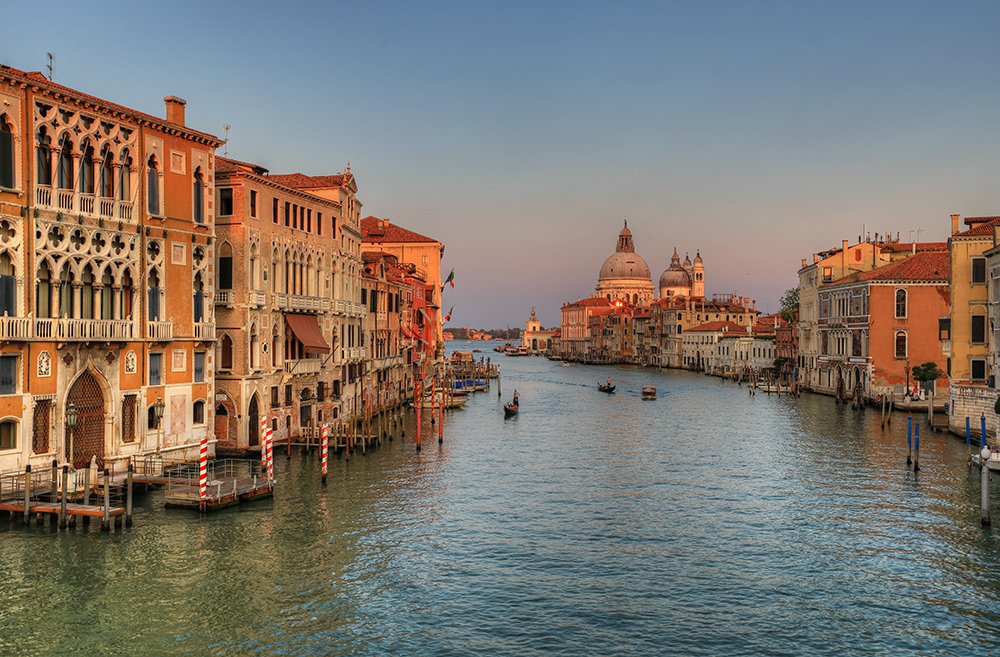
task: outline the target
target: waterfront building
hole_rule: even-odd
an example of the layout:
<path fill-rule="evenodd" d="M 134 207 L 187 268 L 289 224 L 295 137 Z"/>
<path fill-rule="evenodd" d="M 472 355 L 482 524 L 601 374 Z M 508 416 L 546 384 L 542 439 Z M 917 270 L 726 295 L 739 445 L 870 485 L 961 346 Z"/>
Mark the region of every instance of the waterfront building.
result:
<path fill-rule="evenodd" d="M 652 284 L 650 270 L 644 259 L 635 252 L 632 235 L 626 223 L 619 235 L 615 252 L 605 260 L 600 270 L 598 283 L 595 289 L 596 296 L 605 298 L 609 301 L 619 300 L 632 306 L 649 305 L 654 299 L 654 289 Z"/>
<path fill-rule="evenodd" d="M 818 289 L 819 331 L 818 374 L 812 388 L 816 391 L 850 398 L 856 389 L 868 398 L 895 392 L 901 400 L 908 383 L 911 390 L 916 381 L 909 378 L 910 367 L 934 361 L 944 374 L 946 365 L 938 344 L 938 318 L 947 314 L 949 306 L 949 282 L 950 268 L 948 252 L 942 250 L 914 253 L 907 258 L 866 271 L 856 272 Z M 942 376 L 937 385 L 947 386 L 947 378 Z"/>
<path fill-rule="evenodd" d="M 537 354 L 543 354 L 552 352 L 553 348 L 553 342 L 558 329 L 543 329 L 540 322 L 537 318 L 533 307 L 529 318 L 526 322 L 524 333 L 522 337 L 521 344 L 527 347 L 530 353 Z"/>
<path fill-rule="evenodd" d="M 658 365 L 658 361 L 653 361 L 651 356 L 652 338 L 650 329 L 651 321 L 651 312 L 650 307 L 646 306 L 633 309 L 631 318 L 632 326 L 632 346 L 633 362 L 645 366 Z"/>
<path fill-rule="evenodd" d="M 565 358 L 577 360 L 588 360 L 592 358 L 591 333 L 591 318 L 596 313 L 607 313 L 612 306 L 611 301 L 604 297 L 592 297 L 594 298 L 581 299 L 576 302 L 563 304 L 561 308 L 560 341 L 560 355 Z"/>
<path fill-rule="evenodd" d="M 715 294 L 711 301 L 701 298 L 674 296 L 660 299 L 652 304 L 650 326 L 652 345 L 650 351 L 657 351 L 659 355 L 659 365 L 664 367 L 679 368 L 684 367 L 683 352 L 683 333 L 690 328 L 711 322 L 733 322 L 738 325 L 746 327 L 754 324 L 759 314 L 754 300 L 730 294 Z"/>
<path fill-rule="evenodd" d="M 214 229 L 214 160 L 219 138 L 185 126 L 185 100 L 167 96 L 165 119 L 135 111 L 47 80 L 43 75 L 0 66 L 0 432 L 0 471 L 50 465 L 53 460 L 80 466 L 93 459 L 100 466 L 112 466 L 131 457 L 159 453 L 166 459 L 197 456 L 201 439 L 211 434 L 215 329 L 211 302 L 216 287 Z M 72 404 L 77 416 L 75 428 L 68 430 L 66 409 Z"/>
<path fill-rule="evenodd" d="M 442 242 L 401 227 L 389 221 L 370 216 L 361 220 L 361 229 L 365 243 L 365 249 L 382 251 L 393 255 L 400 264 L 413 265 L 411 281 L 415 288 L 414 308 L 418 315 L 412 327 L 421 346 L 417 355 L 418 360 L 443 358 L 443 315 L 441 307 L 441 297 L 443 290 L 441 278 L 441 262 L 445 248 Z"/>
<path fill-rule="evenodd" d="M 261 445 L 260 418 L 266 418 L 276 440 L 284 440 L 342 416 L 345 367 L 361 361 L 363 336 L 356 322 L 366 314 L 363 304 L 352 302 L 350 285 L 344 285 L 345 272 L 354 262 L 340 250 L 343 208 L 339 199 L 321 197 L 282 183 L 283 176 L 271 177 L 263 167 L 218 156 L 216 169 L 218 286 L 215 296 L 218 346 L 214 430 L 220 446 L 240 449 Z"/>
<path fill-rule="evenodd" d="M 699 371 L 703 370 L 716 375 L 725 376 L 731 372 L 725 353 L 720 353 L 717 347 L 723 337 L 729 334 L 745 334 L 748 328 L 731 321 L 712 321 L 690 328 L 682 334 L 681 343 L 681 368 Z"/>
<path fill-rule="evenodd" d="M 751 374 L 757 377 L 758 382 L 763 383 L 767 381 L 764 370 L 773 367 L 775 357 L 774 328 L 772 324 L 756 324 L 750 327 L 742 327 L 742 330 L 724 332 L 715 348 L 719 361 L 722 366 L 722 376 L 745 376 Z"/>
<path fill-rule="evenodd" d="M 362 253 L 364 265 L 362 283 L 362 304 L 366 304 L 368 311 L 364 320 L 363 335 L 367 336 L 368 365 L 364 371 L 366 401 L 377 410 L 396 407 L 407 397 L 415 340 L 404 337 L 402 332 L 403 322 L 412 322 L 413 287 L 407 266 L 399 263 L 394 255 L 379 251 Z"/>
<path fill-rule="evenodd" d="M 798 358 L 796 376 L 798 384 L 805 389 L 820 388 L 820 367 L 819 362 L 820 348 L 819 311 L 818 297 L 820 288 L 857 272 L 867 271 L 907 257 L 917 252 L 941 250 L 947 247 L 944 243 L 900 243 L 897 238 L 876 235 L 874 240 L 860 240 L 850 247 L 848 240 L 843 240 L 841 247 L 813 254 L 813 262 L 809 264 L 805 258 L 798 273 L 799 281 Z"/>
<path fill-rule="evenodd" d="M 950 291 L 950 308 L 947 321 L 941 326 L 942 350 L 947 359 L 950 395 L 949 410 L 949 424 L 955 431 L 964 431 L 965 417 L 976 417 L 983 414 L 991 418 L 997 394 L 991 379 L 994 374 L 990 367 L 988 319 L 990 315 L 987 252 L 996 247 L 995 232 L 1000 223 L 1000 217 L 968 217 L 963 221 L 969 228 L 964 231 L 959 231 L 960 215 L 951 215 L 951 235 L 948 240 L 951 270 Z"/>
<path fill-rule="evenodd" d="M 797 328 L 798 312 L 796 307 L 793 322 L 782 321 L 775 327 L 775 342 L 776 360 L 780 361 L 779 367 L 782 385 L 790 385 L 793 381 L 798 352 L 798 332 Z"/>

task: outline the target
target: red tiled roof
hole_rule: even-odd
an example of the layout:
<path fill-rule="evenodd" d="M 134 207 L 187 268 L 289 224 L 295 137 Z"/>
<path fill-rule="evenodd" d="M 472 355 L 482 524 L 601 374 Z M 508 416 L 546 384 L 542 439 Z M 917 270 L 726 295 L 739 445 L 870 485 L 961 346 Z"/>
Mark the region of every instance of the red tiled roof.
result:
<path fill-rule="evenodd" d="M 268 173 L 267 169 L 258 165 L 251 163 L 239 161 L 221 156 L 216 156 L 216 173 L 228 173 L 237 172 L 254 173 L 258 175 L 262 175 Z"/>
<path fill-rule="evenodd" d="M 865 281 L 919 281 L 923 282 L 938 281 L 948 282 L 950 275 L 950 256 L 948 251 L 930 251 L 918 253 L 905 259 L 894 262 L 875 269 L 862 272 L 857 272 L 832 283 L 834 284 Z"/>
<path fill-rule="evenodd" d="M 268 176 L 270 180 L 282 185 L 295 189 L 303 190 L 314 189 L 330 189 L 344 186 L 348 180 L 349 174 L 342 174 L 323 176 L 309 176 L 299 173 L 292 174 L 276 174 Z"/>
<path fill-rule="evenodd" d="M 965 223 L 972 226 L 972 228 L 954 235 L 951 237 L 969 237 L 992 236 L 994 226 L 1000 223 L 1000 217 L 966 217 Z"/>
<path fill-rule="evenodd" d="M 395 225 L 388 221 L 383 221 L 372 215 L 361 220 L 361 228 L 364 242 L 396 243 L 403 242 L 425 242 L 432 243 L 438 241 Z"/>
<path fill-rule="evenodd" d="M 565 307 L 602 306 L 607 307 L 611 305 L 610 301 L 604 297 L 591 297 L 593 298 L 581 299 L 576 302 L 568 303 Z"/>
<path fill-rule="evenodd" d="M 101 105 L 129 113 L 141 118 L 158 124 L 176 126 L 187 132 L 200 136 L 204 139 L 213 141 L 220 145 L 224 142 L 214 135 L 196 130 L 170 122 L 165 119 L 141 112 L 79 91 L 74 89 L 51 81 L 40 72 L 26 72 L 7 66 L 0 65 L 0 75 L 11 75 L 32 81 L 37 84 L 75 96 L 97 102 Z"/>

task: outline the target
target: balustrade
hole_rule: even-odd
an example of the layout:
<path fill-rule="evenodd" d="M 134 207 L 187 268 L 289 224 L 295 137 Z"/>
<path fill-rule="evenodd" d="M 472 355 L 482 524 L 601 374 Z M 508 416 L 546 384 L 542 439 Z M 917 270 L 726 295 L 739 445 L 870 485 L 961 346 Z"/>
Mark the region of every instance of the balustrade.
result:
<path fill-rule="evenodd" d="M 293 359 L 284 361 L 284 372 L 294 374 L 315 374 L 321 371 L 323 360 L 322 358 L 310 358 L 308 359 Z"/>
<path fill-rule="evenodd" d="M 214 341 L 216 338 L 216 327 L 215 323 L 196 322 L 194 325 L 194 337 L 196 340 L 209 341 Z"/>
<path fill-rule="evenodd" d="M 147 338 L 157 341 L 167 341 L 172 340 L 173 336 L 172 326 L 172 322 L 164 321 L 147 321 Z"/>
<path fill-rule="evenodd" d="M 23 339 L 31 337 L 31 322 L 30 318 L 24 317 L 9 317 L 5 316 L 0 319 L 0 340 Z"/>

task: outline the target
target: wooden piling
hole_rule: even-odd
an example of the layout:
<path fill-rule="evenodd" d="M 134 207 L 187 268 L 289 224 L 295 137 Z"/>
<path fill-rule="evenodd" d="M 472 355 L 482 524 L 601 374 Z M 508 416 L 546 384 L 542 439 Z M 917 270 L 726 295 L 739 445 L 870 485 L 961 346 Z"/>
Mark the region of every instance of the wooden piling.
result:
<path fill-rule="evenodd" d="M 990 473 L 988 465 L 989 454 L 989 450 L 983 448 L 980 453 L 981 461 L 981 521 L 982 525 L 990 525 L 989 492 L 990 494 Z"/>
<path fill-rule="evenodd" d="M 915 472 L 920 470 L 919 465 L 919 428 L 920 426 L 918 422 L 915 426 L 915 442 L 914 461 L 914 465 L 913 469 Z"/>
<path fill-rule="evenodd" d="M 59 527 L 65 529 L 67 525 L 67 500 L 69 476 L 68 469 L 68 465 L 64 465 L 62 471 L 62 484 L 61 499 L 59 519 Z M 52 484 L 55 485 L 55 479 Z"/>
<path fill-rule="evenodd" d="M 444 405 L 443 401 L 444 394 L 442 390 L 442 402 L 439 406 L 439 412 L 438 435 L 438 440 L 439 444 L 443 443 L 443 409 Z"/>
<path fill-rule="evenodd" d="M 908 443 L 908 454 L 906 464 L 909 466 L 912 462 L 912 415 L 908 413 L 907 439 Z"/>
<path fill-rule="evenodd" d="M 970 426 L 970 419 L 967 415 L 966 420 L 966 428 L 967 450 L 967 454 L 968 458 L 967 467 L 971 467 L 972 463 L 971 458 L 971 449 Z"/>
<path fill-rule="evenodd" d="M 31 487 L 31 467 L 30 463 L 25 466 L 24 481 L 24 501 L 23 516 L 22 520 L 23 524 L 28 524 L 30 521 L 30 509 Z"/>
<path fill-rule="evenodd" d="M 110 476 L 109 469 L 105 467 L 104 474 L 104 502 L 103 515 L 101 531 L 110 531 Z"/>
<path fill-rule="evenodd" d="M 127 475 L 126 505 L 125 526 L 130 528 L 132 525 L 133 495 L 133 476 L 134 468 L 131 459 L 128 464 Z"/>

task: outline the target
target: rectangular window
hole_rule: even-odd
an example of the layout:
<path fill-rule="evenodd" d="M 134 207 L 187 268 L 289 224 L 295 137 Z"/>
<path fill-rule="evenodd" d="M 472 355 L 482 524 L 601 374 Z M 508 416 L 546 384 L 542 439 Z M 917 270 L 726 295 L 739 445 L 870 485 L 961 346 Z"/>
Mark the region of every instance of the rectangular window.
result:
<path fill-rule="evenodd" d="M 221 188 L 219 191 L 219 215 L 228 216 L 233 214 L 233 192 L 232 188 Z"/>
<path fill-rule="evenodd" d="M 823 281 L 826 282 L 832 281 L 832 267 L 824 267 L 823 272 Z"/>
<path fill-rule="evenodd" d="M 272 386 L 270 390 L 271 406 L 273 408 L 279 407 L 279 390 L 277 386 Z"/>
<path fill-rule="evenodd" d="M 972 283 L 986 283 L 986 258 L 982 257 L 974 257 L 972 260 Z"/>
<path fill-rule="evenodd" d="M 292 228 L 299 228 L 300 223 L 299 219 L 300 213 L 300 207 L 296 204 L 292 204 Z"/>
<path fill-rule="evenodd" d="M 273 197 L 272 199 L 273 203 L 272 208 L 272 220 L 274 224 L 279 224 L 279 203 L 278 199 Z"/>
<path fill-rule="evenodd" d="M 317 212 L 316 226 L 317 230 L 317 234 L 321 236 L 322 234 L 322 212 Z"/>
<path fill-rule="evenodd" d="M 17 424 L 12 421 L 7 421 L 0 423 L 0 449 L 13 449 L 17 447 L 16 432 Z"/>
<path fill-rule="evenodd" d="M 126 443 L 134 442 L 136 438 L 136 430 L 137 410 L 138 406 L 136 394 L 128 394 L 123 396 L 122 405 L 122 441 Z"/>
<path fill-rule="evenodd" d="M 292 403 L 292 387 L 290 384 L 285 386 L 285 405 L 289 407 Z"/>
<path fill-rule="evenodd" d="M 285 202 L 284 207 L 284 225 L 289 228 L 291 219 L 290 215 L 291 209 L 291 205 L 289 202 Z"/>
<path fill-rule="evenodd" d="M 986 315 L 973 315 L 971 318 L 971 343 L 976 344 L 984 344 L 986 341 Z"/>
<path fill-rule="evenodd" d="M 974 381 L 986 381 L 986 359 L 973 359 L 970 364 L 971 366 L 971 379 Z"/>
<path fill-rule="evenodd" d="M 312 232 L 312 209 L 306 209 L 306 232 Z"/>
<path fill-rule="evenodd" d="M 257 217 L 257 191 L 253 190 L 250 190 L 250 215 L 253 219 Z"/>
<path fill-rule="evenodd" d="M 50 421 L 52 401 L 48 399 L 36 401 L 33 418 L 32 437 L 32 452 L 35 454 L 41 454 L 48 453 L 50 449 Z"/>
<path fill-rule="evenodd" d="M 205 424 L 205 402 L 200 400 L 194 403 L 192 407 L 192 420 L 193 424 Z"/>
<path fill-rule="evenodd" d="M 11 189 L 14 188 L 14 144 L 13 135 L 4 122 L 0 120 L 0 187 Z"/>
<path fill-rule="evenodd" d="M 194 357 L 194 382 L 204 382 L 205 378 L 205 352 L 195 352 Z"/>
<path fill-rule="evenodd" d="M 162 359 L 162 353 L 151 353 L 149 356 L 149 385 L 161 385 L 162 381 L 161 377 Z"/>
<path fill-rule="evenodd" d="M 368 291 L 367 289 L 363 288 L 362 287 L 361 294 L 361 301 L 362 305 L 367 305 Z"/>
<path fill-rule="evenodd" d="M 17 355 L 5 356 L 0 357 L 0 394 L 14 394 L 16 391 Z"/>

